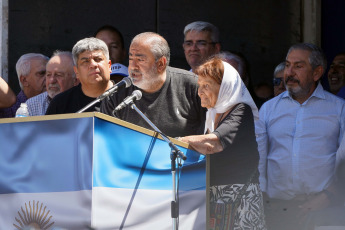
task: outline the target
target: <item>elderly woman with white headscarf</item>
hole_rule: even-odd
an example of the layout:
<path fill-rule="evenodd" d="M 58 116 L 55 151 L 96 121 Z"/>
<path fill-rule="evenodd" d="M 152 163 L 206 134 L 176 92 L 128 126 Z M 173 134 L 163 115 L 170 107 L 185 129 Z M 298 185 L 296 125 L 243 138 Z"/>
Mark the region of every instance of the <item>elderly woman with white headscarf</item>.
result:
<path fill-rule="evenodd" d="M 212 58 L 197 69 L 195 73 L 199 76 L 198 80 L 199 88 L 198 93 L 201 100 L 201 105 L 208 109 L 206 116 L 205 129 L 205 135 L 200 135 L 188 136 L 180 138 L 180 140 L 189 143 L 191 147 L 202 154 L 206 154 L 210 167 L 210 224 L 209 229 L 265 229 L 262 194 L 259 185 L 257 168 L 259 159 L 259 154 L 257 150 L 254 127 L 254 119 L 258 119 L 258 110 L 249 93 L 236 70 L 232 66 L 218 58 Z"/>

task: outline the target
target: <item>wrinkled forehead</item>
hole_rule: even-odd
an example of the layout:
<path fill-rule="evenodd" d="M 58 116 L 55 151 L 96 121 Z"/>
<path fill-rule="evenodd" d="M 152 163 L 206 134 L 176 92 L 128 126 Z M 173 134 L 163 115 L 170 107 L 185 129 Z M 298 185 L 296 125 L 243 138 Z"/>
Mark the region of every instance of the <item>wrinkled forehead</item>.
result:
<path fill-rule="evenodd" d="M 211 39 L 211 35 L 210 31 L 203 31 L 191 30 L 187 32 L 185 37 L 185 41 L 194 40 L 204 40 L 206 41 Z"/>
<path fill-rule="evenodd" d="M 142 56 L 147 56 L 151 54 L 152 54 L 150 47 L 150 43 L 146 41 L 136 41 L 138 42 L 133 42 L 130 46 L 129 51 L 129 55 Z"/>
<path fill-rule="evenodd" d="M 46 66 L 47 71 L 57 70 L 66 71 L 70 70 L 73 71 L 73 61 L 71 58 L 64 55 L 62 56 L 55 56 L 50 59 Z"/>
<path fill-rule="evenodd" d="M 310 64 L 309 58 L 311 53 L 310 51 L 301 49 L 292 49 L 288 54 L 286 58 L 286 62 L 293 63 L 302 63 Z"/>
<path fill-rule="evenodd" d="M 105 57 L 105 55 L 102 50 L 87 50 L 80 52 L 80 53 L 78 57 L 78 61 L 79 60 L 83 58 L 87 58 L 100 57 Z"/>
<path fill-rule="evenodd" d="M 345 63 L 345 54 L 340 54 L 342 55 L 338 55 L 334 58 L 333 62 L 338 62 Z"/>
<path fill-rule="evenodd" d="M 210 84 L 217 83 L 211 76 L 205 75 L 198 75 L 198 82 L 199 86 L 201 84 Z"/>

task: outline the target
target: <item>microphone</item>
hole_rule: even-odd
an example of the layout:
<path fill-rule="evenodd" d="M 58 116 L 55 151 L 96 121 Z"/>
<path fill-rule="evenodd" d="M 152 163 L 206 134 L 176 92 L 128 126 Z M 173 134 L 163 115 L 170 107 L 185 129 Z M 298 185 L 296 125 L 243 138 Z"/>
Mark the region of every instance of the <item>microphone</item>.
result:
<path fill-rule="evenodd" d="M 99 99 L 103 100 L 102 99 L 111 95 L 119 89 L 123 88 L 127 88 L 132 85 L 132 82 L 130 78 L 128 77 L 124 77 L 122 80 L 103 93 L 103 94 L 98 97 L 98 99 Z"/>
<path fill-rule="evenodd" d="M 134 90 L 131 96 L 126 97 L 123 102 L 122 102 L 115 108 L 114 112 L 116 112 L 122 109 L 128 105 L 134 102 L 134 100 L 140 100 L 142 96 L 142 92 L 139 90 Z"/>

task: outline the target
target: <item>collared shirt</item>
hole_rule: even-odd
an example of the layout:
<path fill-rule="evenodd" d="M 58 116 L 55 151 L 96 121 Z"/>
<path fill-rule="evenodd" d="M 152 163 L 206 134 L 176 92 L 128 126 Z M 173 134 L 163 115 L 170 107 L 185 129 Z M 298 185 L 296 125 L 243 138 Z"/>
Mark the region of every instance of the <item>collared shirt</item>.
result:
<path fill-rule="evenodd" d="M 311 96 L 302 104 L 294 100 L 287 91 L 268 101 L 261 108 L 259 114 L 260 118 L 256 123 L 256 132 L 260 158 L 259 167 L 261 188 L 265 192 L 272 198 L 289 200 L 300 194 L 311 194 L 319 192 L 325 189 L 332 183 L 336 161 L 336 154 L 343 136 L 345 119 L 345 101 L 337 96 L 323 90 L 320 83 Z"/>
<path fill-rule="evenodd" d="M 345 86 L 343 87 L 342 87 L 336 95 L 339 97 L 343 98 L 344 100 L 345 98 Z"/>
<path fill-rule="evenodd" d="M 38 116 L 45 115 L 47 109 L 49 105 L 51 100 L 48 95 L 47 91 L 45 92 L 40 94 L 27 100 L 26 102 L 30 116 Z"/>
<path fill-rule="evenodd" d="M 20 104 L 26 102 L 27 98 L 23 91 L 21 90 L 19 94 L 17 95 L 17 99 L 15 104 L 8 108 L 2 109 L 0 109 L 0 118 L 10 118 L 15 117 L 16 112 L 17 110 L 20 106 Z"/>

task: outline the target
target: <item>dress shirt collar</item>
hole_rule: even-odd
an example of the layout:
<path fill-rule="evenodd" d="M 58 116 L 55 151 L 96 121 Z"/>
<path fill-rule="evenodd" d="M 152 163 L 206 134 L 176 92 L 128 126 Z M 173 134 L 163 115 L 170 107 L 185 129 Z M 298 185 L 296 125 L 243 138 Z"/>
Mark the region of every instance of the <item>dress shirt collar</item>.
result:
<path fill-rule="evenodd" d="M 315 97 L 321 99 L 325 99 L 324 89 L 323 88 L 320 82 L 319 82 L 316 88 L 312 94 L 303 104 L 305 104 L 311 99 L 309 98 Z M 288 91 L 287 89 L 286 91 L 282 93 L 282 98 L 290 98 L 290 99 L 295 101 L 291 96 Z"/>

